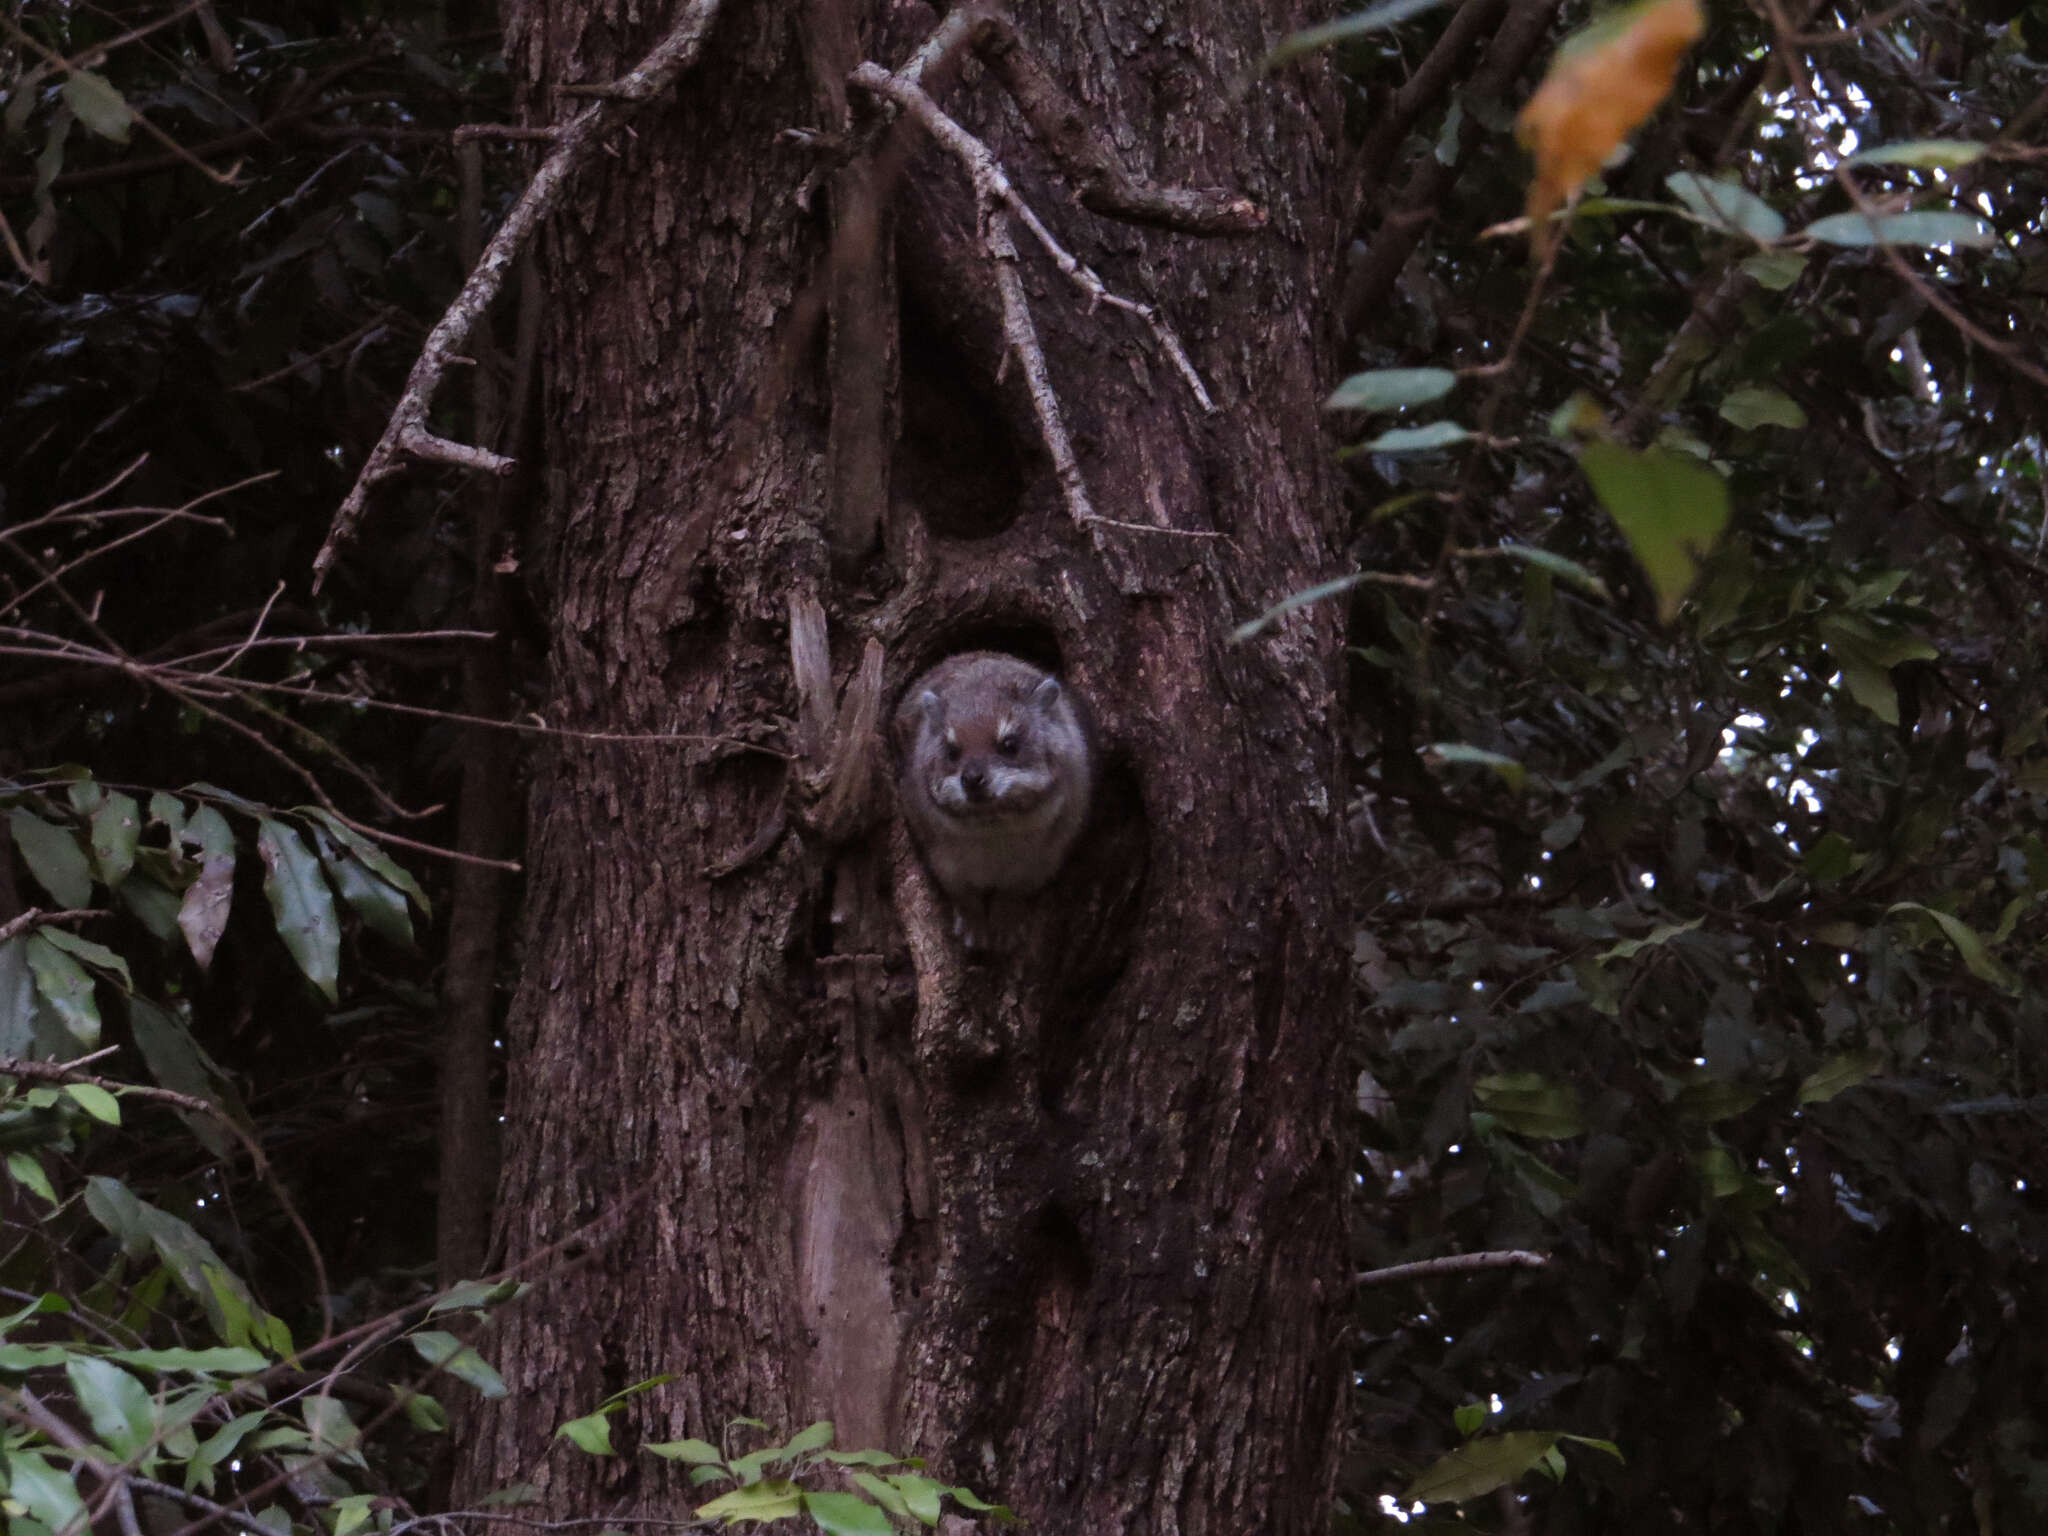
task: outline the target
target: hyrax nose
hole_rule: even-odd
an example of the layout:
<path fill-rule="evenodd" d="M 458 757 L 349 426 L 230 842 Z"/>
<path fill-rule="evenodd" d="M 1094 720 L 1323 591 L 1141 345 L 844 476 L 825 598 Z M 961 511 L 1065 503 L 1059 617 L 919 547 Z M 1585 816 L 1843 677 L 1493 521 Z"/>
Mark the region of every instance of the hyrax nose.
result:
<path fill-rule="evenodd" d="M 969 764 L 960 770 L 959 778 L 963 789 L 970 799 L 979 800 L 986 796 L 988 775 L 985 766 L 978 764 Z"/>

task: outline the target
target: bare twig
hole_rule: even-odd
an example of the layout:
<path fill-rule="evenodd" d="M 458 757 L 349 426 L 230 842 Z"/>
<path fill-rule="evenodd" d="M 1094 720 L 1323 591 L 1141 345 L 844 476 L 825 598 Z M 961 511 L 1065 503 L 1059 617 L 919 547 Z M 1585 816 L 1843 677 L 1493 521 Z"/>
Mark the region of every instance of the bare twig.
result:
<path fill-rule="evenodd" d="M 448 442 L 427 430 L 427 416 L 433 395 L 453 357 L 499 293 L 520 252 L 576 175 L 600 153 L 608 136 L 648 101 L 667 91 L 697 57 L 719 8 L 719 0 L 688 0 L 668 34 L 636 68 L 615 82 L 606 96 L 562 126 L 555 146 L 489 243 L 458 296 L 431 331 L 389 422 L 332 522 L 328 536 L 313 562 L 313 590 L 318 593 L 341 547 L 356 531 L 372 488 L 398 471 L 406 457 L 436 459 L 502 474 L 513 468 L 511 460 L 487 450 Z"/>
<path fill-rule="evenodd" d="M 1512 1268 L 1542 1269 L 1550 1265 L 1547 1255 L 1525 1250 L 1496 1250 L 1454 1255 L 1396 1265 L 1357 1273 L 1353 1278 L 1356 1285 L 1377 1285 L 1449 1274 L 1461 1274 L 1486 1270 Z"/>
<path fill-rule="evenodd" d="M 31 907 L 0 925 L 0 944 L 36 927 L 103 915 L 96 909 L 65 909 L 47 912 Z"/>
<path fill-rule="evenodd" d="M 493 140 L 519 142 L 558 142 L 561 136 L 561 129 L 551 126 L 529 127 L 511 124 L 477 123 L 461 125 L 452 130 L 450 137 L 457 147 L 478 140 Z"/>
<path fill-rule="evenodd" d="M 138 515 L 153 515 L 153 520 L 142 527 L 88 550 L 62 566 L 46 571 L 23 550 L 23 558 L 29 558 L 41 573 L 39 578 L 0 607 L 0 615 L 19 610 L 31 597 L 48 587 L 61 587 L 62 578 L 85 563 L 155 531 L 170 522 L 190 519 L 194 508 L 247 487 L 275 478 L 277 471 L 270 471 L 209 491 L 174 509 L 125 509 L 96 515 L 109 516 L 133 512 Z M 0 530 L 0 538 L 19 548 L 18 535 L 30 528 L 48 521 L 48 517 L 16 529 Z M 143 462 L 139 459 L 105 489 L 110 489 Z M 63 512 L 78 504 L 72 503 L 56 511 Z"/>

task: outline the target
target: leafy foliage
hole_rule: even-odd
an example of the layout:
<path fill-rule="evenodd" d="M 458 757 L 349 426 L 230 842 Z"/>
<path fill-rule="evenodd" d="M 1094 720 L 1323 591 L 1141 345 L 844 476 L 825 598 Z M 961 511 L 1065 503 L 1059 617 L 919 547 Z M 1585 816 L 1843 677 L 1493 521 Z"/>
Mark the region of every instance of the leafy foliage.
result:
<path fill-rule="evenodd" d="M 1437 454 L 1394 457 L 1386 427 L 1353 454 L 1363 573 L 1349 580 L 1363 890 L 1354 950 L 1370 1028 L 1359 1044 L 1361 1266 L 1497 1248 L 1545 1251 L 1550 1267 L 1361 1288 L 1358 1301 L 1360 1433 L 1344 1499 L 1351 1521 L 1457 1500 L 1459 1529 L 2028 1530 L 2048 1519 L 2048 1400 L 2042 1368 L 2048 1081 L 2039 908 L 2048 891 L 2040 665 L 2048 634 L 2040 389 L 2043 162 L 1994 138 L 2039 88 L 2027 35 L 1909 11 L 1795 44 L 1747 16 L 1718 11 L 1664 111 L 1581 204 L 1539 301 L 1508 250 L 1480 237 L 1518 197 L 1497 155 L 1471 159 L 1339 397 L 1375 408 L 1433 406 L 1408 380 L 1448 370 L 1468 433 Z M 1568 1431 L 1614 1442 L 1626 1461 L 1577 1456 L 1567 1478 L 1492 1499 Z M 1593 574 L 1607 598 L 1541 564 L 1485 556 L 1530 547 Z M 1502 1433 L 1462 1443 L 1455 1410 L 1478 1397 Z M 1406 154 L 1438 153 L 1442 129 L 1424 116 Z M 1367 89 L 1403 76 L 1361 59 Z"/>
<path fill-rule="evenodd" d="M 1008 1508 L 986 1502 L 967 1487 L 945 1485 L 923 1475 L 921 1458 L 901 1458 L 876 1450 L 833 1451 L 834 1425 L 819 1420 L 785 1441 L 735 1456 L 706 1441 L 694 1438 L 641 1444 L 640 1451 L 687 1467 L 692 1487 L 728 1481 L 736 1486 L 694 1509 L 698 1518 L 726 1526 L 803 1519 L 828 1536 L 887 1536 L 901 1525 L 937 1526 L 948 1498 L 965 1510 L 1007 1525 L 1017 1520 Z M 608 1419 L 629 1399 L 674 1378 L 664 1376 L 637 1383 L 608 1398 L 595 1412 L 561 1425 L 556 1433 L 592 1455 L 613 1455 Z M 853 1484 L 857 1493 L 810 1487 L 820 1478 L 837 1474 Z M 740 1428 L 766 1429 L 761 1420 L 741 1419 L 728 1426 L 727 1440 Z"/>

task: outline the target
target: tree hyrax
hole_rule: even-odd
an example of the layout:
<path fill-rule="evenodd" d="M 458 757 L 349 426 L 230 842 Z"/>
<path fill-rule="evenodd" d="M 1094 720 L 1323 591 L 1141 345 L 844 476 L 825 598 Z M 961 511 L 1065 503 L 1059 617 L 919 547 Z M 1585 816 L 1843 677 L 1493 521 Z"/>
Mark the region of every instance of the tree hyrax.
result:
<path fill-rule="evenodd" d="M 994 652 L 970 652 L 947 658 L 910 685 L 894 720 L 903 765 L 899 785 L 904 815 L 931 873 L 956 909 L 955 931 L 972 951 L 993 947 L 992 899 L 1034 893 L 1053 881 L 1088 816 L 1094 765 L 1088 734 L 1076 704 L 1059 680 L 1020 658 Z"/>

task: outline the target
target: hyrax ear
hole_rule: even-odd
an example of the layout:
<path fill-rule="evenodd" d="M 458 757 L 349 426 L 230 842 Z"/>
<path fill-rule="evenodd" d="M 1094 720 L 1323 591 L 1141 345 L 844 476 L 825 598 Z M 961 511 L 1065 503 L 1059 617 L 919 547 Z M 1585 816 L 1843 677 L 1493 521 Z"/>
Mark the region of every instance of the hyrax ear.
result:
<path fill-rule="evenodd" d="M 1059 702 L 1062 692 L 1061 685 L 1056 677 L 1048 675 L 1037 686 L 1028 700 L 1029 707 L 1042 714 L 1051 711 Z"/>
<path fill-rule="evenodd" d="M 937 729 L 943 724 L 944 710 L 943 701 L 935 691 L 927 689 L 920 695 L 918 706 L 925 720 L 933 729 Z"/>

